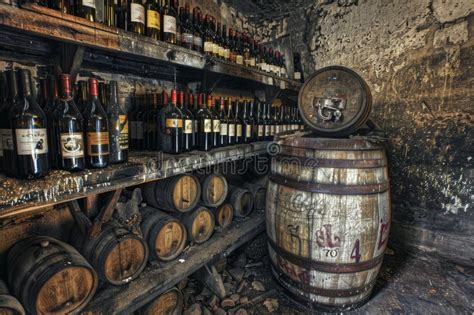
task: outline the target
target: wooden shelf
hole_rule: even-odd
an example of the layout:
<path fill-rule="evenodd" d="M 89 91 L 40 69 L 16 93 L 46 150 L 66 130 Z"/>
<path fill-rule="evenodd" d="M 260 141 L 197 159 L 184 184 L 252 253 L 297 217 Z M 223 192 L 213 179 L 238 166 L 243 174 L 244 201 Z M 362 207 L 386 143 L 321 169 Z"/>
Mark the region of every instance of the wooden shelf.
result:
<path fill-rule="evenodd" d="M 36 180 L 21 180 L 4 177 L 0 179 L 0 219 L 4 219 L 15 215 L 51 205 L 85 197 L 88 195 L 102 193 L 140 184 L 184 173 L 198 169 L 215 165 L 220 163 L 248 158 L 265 153 L 267 141 L 254 143 L 237 145 L 221 148 L 217 148 L 207 152 L 194 151 L 178 155 L 170 155 L 157 152 L 131 152 L 128 163 L 113 165 L 103 169 L 92 169 L 76 173 L 54 170 L 45 178 Z"/>
<path fill-rule="evenodd" d="M 239 65 L 214 58 L 210 58 L 200 53 L 116 28 L 93 22 L 34 4 L 28 4 L 19 8 L 0 3 L 0 33 L 4 31 L 7 33 L 0 36 L 6 39 L 5 46 L 14 55 L 16 49 L 32 54 L 34 50 L 38 49 L 37 56 L 41 55 L 48 51 L 54 52 L 54 43 L 68 43 L 86 47 L 83 64 L 87 67 L 143 75 L 155 76 L 156 78 L 172 80 L 176 69 L 178 80 L 186 82 L 201 80 L 204 72 L 212 73 L 254 87 L 272 86 L 283 89 L 298 90 L 301 84 L 295 81 L 282 78 L 251 68 Z M 23 35 L 17 39 L 8 37 L 8 31 Z M 42 41 L 37 39 L 45 39 L 52 44 L 51 49 Z M 33 38 L 29 46 L 26 36 Z"/>
<path fill-rule="evenodd" d="M 241 246 L 265 230 L 265 219 L 263 211 L 255 211 L 248 217 L 244 219 L 235 220 L 232 226 L 226 230 L 215 232 L 211 239 L 204 244 L 192 246 L 177 259 L 172 262 L 149 266 L 140 276 L 129 284 L 120 287 L 114 286 L 109 287 L 97 293 L 93 300 L 85 309 L 85 314 L 129 314 L 148 303 L 161 294 L 175 285 L 181 280 L 187 277 L 199 269 L 206 264 L 214 262 L 227 256 L 233 251 Z M 181 258 L 185 261 L 180 262 Z"/>

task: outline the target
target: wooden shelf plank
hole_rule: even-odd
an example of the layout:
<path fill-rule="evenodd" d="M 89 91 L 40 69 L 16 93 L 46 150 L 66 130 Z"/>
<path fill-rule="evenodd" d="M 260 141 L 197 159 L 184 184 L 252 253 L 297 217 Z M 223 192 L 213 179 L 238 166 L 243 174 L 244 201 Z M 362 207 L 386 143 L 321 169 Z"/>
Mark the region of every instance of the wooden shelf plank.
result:
<path fill-rule="evenodd" d="M 186 69 L 193 69 L 203 71 L 208 71 L 236 78 L 257 82 L 264 86 L 268 85 L 291 90 L 299 90 L 301 83 L 279 77 L 254 69 L 228 62 L 215 58 L 209 58 L 203 54 L 178 46 L 169 44 L 113 27 L 109 27 L 102 24 L 93 22 L 77 17 L 34 4 L 27 4 L 19 8 L 0 3 L 0 27 L 8 30 L 12 30 L 61 42 L 67 42 L 113 53 L 118 56 L 129 57 L 140 57 L 139 61 L 145 63 L 154 62 Z"/>
<path fill-rule="evenodd" d="M 149 266 L 139 277 L 129 284 L 118 287 L 109 287 L 99 292 L 86 308 L 85 314 L 130 314 L 151 301 L 162 293 L 174 286 L 181 280 L 193 273 L 206 264 L 228 256 L 233 251 L 265 230 L 265 219 L 263 211 L 255 211 L 247 218 L 234 221 L 233 226 L 226 230 L 220 231 L 215 233 L 210 240 L 203 244 L 192 246 L 177 259 L 172 262 Z M 179 263 L 179 259 L 185 260 Z"/>
<path fill-rule="evenodd" d="M 112 165 L 104 169 L 96 170 L 91 169 L 76 173 L 54 170 L 45 178 L 36 180 L 21 180 L 4 177 L 0 179 L 0 220 L 22 213 L 64 202 L 85 197 L 91 194 L 103 193 L 160 179 L 219 164 L 225 162 L 249 158 L 266 152 L 266 142 L 250 143 L 221 148 L 217 148 L 207 152 L 194 151 L 178 155 L 169 155 L 156 152 L 131 152 L 128 163 Z"/>

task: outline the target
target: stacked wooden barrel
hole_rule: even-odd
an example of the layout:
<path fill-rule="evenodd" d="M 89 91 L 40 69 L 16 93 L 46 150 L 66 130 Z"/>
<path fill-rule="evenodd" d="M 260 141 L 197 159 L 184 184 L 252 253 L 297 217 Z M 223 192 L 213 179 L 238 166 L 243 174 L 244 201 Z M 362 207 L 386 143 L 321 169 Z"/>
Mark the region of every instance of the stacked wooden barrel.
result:
<path fill-rule="evenodd" d="M 347 310 L 362 304 L 369 298 L 381 265 L 388 238 L 391 221 L 391 211 L 387 162 L 384 150 L 381 146 L 362 139 L 295 138 L 282 141 L 280 153 L 272 160 L 271 173 L 267 191 L 267 203 L 266 216 L 269 250 L 275 276 L 292 295 L 309 306 L 315 306 L 332 310 Z"/>
<path fill-rule="evenodd" d="M 1 280 L 0 281 L 0 314 L 3 315 L 24 315 L 25 311 L 23 307 L 16 298 L 11 295 L 10 294 L 8 289 L 5 283 Z"/>
<path fill-rule="evenodd" d="M 86 260 L 70 245 L 49 237 L 40 236 L 26 238 L 16 243 L 8 254 L 7 261 L 9 286 L 13 293 L 21 302 L 28 314 L 61 314 L 78 313 L 88 303 L 95 293 L 98 283 L 98 278 L 96 272 Z"/>
<path fill-rule="evenodd" d="M 182 313 L 183 303 L 183 296 L 180 290 L 176 288 L 173 288 L 162 294 L 157 298 L 143 308 L 139 313 L 141 315 L 178 315 Z"/>

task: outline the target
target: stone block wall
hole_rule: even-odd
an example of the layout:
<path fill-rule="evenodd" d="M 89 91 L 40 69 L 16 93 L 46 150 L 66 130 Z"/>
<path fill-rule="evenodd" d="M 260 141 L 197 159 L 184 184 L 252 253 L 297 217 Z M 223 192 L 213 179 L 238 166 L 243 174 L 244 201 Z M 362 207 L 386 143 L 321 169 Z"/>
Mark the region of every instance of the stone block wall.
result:
<path fill-rule="evenodd" d="M 474 3 L 470 0 L 386 0 L 332 1 L 322 0 L 297 8 L 288 16 L 278 21 L 262 21 L 258 30 L 261 37 L 273 40 L 290 36 L 293 50 L 302 52 L 303 69 L 307 76 L 316 69 L 331 65 L 341 65 L 349 67 L 361 74 L 368 83 L 373 95 L 374 109 L 372 115 L 373 120 L 381 126 L 388 136 L 387 149 L 389 159 L 394 209 L 392 231 L 392 240 L 421 249 L 472 262 L 474 258 L 474 130 Z"/>

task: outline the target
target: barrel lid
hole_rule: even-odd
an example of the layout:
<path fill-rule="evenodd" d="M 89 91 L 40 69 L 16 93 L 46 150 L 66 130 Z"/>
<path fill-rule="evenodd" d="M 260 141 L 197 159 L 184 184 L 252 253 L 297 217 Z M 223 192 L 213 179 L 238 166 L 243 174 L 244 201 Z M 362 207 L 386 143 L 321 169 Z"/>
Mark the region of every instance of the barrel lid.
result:
<path fill-rule="evenodd" d="M 357 73 L 350 69 L 340 66 L 331 66 L 319 70 L 307 79 L 300 91 L 298 101 L 298 107 L 302 118 L 307 126 L 314 130 L 317 134 L 325 136 L 344 136 L 352 133 L 363 125 L 367 120 L 370 113 L 372 101 L 370 91 L 366 83 Z"/>
<path fill-rule="evenodd" d="M 281 141 L 280 145 L 284 146 L 295 147 L 306 149 L 331 150 L 342 150 L 340 151 L 348 150 L 352 151 L 357 150 L 379 150 L 383 148 L 380 144 L 371 142 L 363 137 L 357 138 L 344 139 L 328 138 L 302 137 L 297 137 L 295 138 L 289 138 Z"/>

